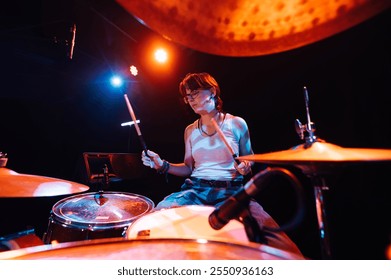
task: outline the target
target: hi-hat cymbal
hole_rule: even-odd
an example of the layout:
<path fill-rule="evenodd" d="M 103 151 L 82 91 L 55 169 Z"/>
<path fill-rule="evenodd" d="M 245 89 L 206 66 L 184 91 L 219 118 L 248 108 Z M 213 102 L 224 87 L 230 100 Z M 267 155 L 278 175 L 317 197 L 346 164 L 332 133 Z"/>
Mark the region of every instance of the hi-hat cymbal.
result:
<path fill-rule="evenodd" d="M 237 159 L 272 164 L 301 164 L 299 165 L 315 163 L 335 163 L 358 162 L 390 161 L 391 161 L 391 149 L 385 149 L 353 148 L 345 148 L 332 144 L 324 142 L 314 142 L 311 146 L 307 147 L 303 144 L 284 151 L 270 152 L 271 153 L 249 155 L 240 157 Z"/>
<path fill-rule="evenodd" d="M 15 197 L 13 198 L 22 197 L 42 197 L 73 194 L 87 191 L 89 187 L 81 184 L 65 180 L 48 177 L 33 175 L 21 174 L 3 167 L 0 170 L 0 197 L 4 197 L 8 198 Z"/>

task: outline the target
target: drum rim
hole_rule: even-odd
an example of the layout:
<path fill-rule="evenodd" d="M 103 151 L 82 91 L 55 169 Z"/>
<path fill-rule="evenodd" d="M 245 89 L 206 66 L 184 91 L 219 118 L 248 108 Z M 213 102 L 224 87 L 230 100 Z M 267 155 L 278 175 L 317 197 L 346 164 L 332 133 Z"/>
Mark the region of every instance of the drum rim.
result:
<path fill-rule="evenodd" d="M 282 260 L 305 260 L 306 258 L 293 252 L 285 251 L 281 249 L 275 248 L 268 245 L 251 242 L 246 243 L 237 241 L 229 242 L 227 240 L 186 238 L 147 238 L 139 237 L 141 238 L 128 239 L 117 237 L 112 238 L 94 239 L 89 240 L 65 242 L 53 244 L 42 245 L 13 250 L 11 251 L 0 252 L 0 260 L 15 259 L 29 259 L 26 257 L 45 252 L 53 253 L 52 257 L 56 256 L 55 252 L 57 251 L 83 247 L 103 246 L 117 243 L 121 245 L 127 243 L 152 243 L 156 242 L 161 243 L 173 242 L 205 244 L 211 243 L 215 245 L 232 246 L 258 252 L 261 254 L 268 254 L 281 259 Z M 132 260 L 131 255 L 130 258 L 124 258 L 127 259 Z M 108 258 L 100 258 L 104 260 Z"/>
<path fill-rule="evenodd" d="M 153 201 L 149 198 L 145 196 L 138 194 L 127 192 L 118 192 L 111 191 L 107 192 L 102 192 L 102 194 L 111 195 L 119 195 L 123 196 L 136 197 L 142 199 L 148 206 L 145 212 L 138 215 L 138 216 L 121 221 L 99 222 L 96 223 L 92 222 L 83 222 L 70 219 L 64 216 L 59 214 L 56 210 L 61 205 L 73 199 L 92 196 L 100 193 L 98 192 L 91 192 L 85 193 L 69 196 L 58 201 L 53 205 L 51 210 L 49 219 L 51 219 L 51 222 L 57 222 L 62 224 L 67 227 L 79 226 L 79 227 L 90 230 L 97 230 L 118 227 L 129 224 L 133 221 L 150 212 L 154 209 L 155 205 Z"/>

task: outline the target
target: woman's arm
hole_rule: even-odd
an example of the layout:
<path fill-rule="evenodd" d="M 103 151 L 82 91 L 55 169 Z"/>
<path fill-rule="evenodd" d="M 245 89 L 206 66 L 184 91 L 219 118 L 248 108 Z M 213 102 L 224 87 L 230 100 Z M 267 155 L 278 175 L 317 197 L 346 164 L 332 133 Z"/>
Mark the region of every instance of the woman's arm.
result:
<path fill-rule="evenodd" d="M 235 116 L 233 121 L 233 125 L 234 133 L 239 139 L 239 156 L 241 156 L 253 154 L 249 130 L 246 122 L 243 118 Z M 251 172 L 251 167 L 252 169 L 253 162 L 246 161 L 242 161 L 236 168 L 241 175 L 245 175 Z"/>
<path fill-rule="evenodd" d="M 148 158 L 145 154 L 143 150 L 142 155 L 142 161 L 144 165 L 153 168 L 159 172 L 164 173 L 168 173 L 177 176 L 185 177 L 190 175 L 192 173 L 193 165 L 193 160 L 191 152 L 190 136 L 191 130 L 189 125 L 185 131 L 184 135 L 185 147 L 185 155 L 183 163 L 170 163 L 162 159 L 161 159 L 160 155 L 152 151 L 148 150 Z"/>
<path fill-rule="evenodd" d="M 253 154 L 253 150 L 252 149 L 250 135 L 248 127 L 246 122 L 243 118 L 235 116 L 233 122 L 233 126 L 234 132 L 237 136 L 239 140 L 239 156 L 241 156 Z"/>
<path fill-rule="evenodd" d="M 185 150 L 184 161 L 183 163 L 176 164 L 170 163 L 170 168 L 168 172 L 169 173 L 173 175 L 184 177 L 188 176 L 192 173 L 194 161 L 192 156 L 190 139 L 190 135 L 192 131 L 191 126 L 190 124 L 185 130 L 184 135 Z"/>

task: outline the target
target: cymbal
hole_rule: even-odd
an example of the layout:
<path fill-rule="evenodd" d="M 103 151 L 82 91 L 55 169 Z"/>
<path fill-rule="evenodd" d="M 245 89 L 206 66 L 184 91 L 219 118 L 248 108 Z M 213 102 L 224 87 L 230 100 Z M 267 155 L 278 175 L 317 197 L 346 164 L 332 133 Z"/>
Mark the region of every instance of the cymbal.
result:
<path fill-rule="evenodd" d="M 344 31 L 365 21 L 388 9 L 391 5 L 390 1 L 359 0 L 361 1 L 345 0 L 332 1 L 326 0 L 299 1 L 283 0 L 276 1 L 270 0 L 212 1 L 208 0 L 140 0 L 136 1 L 128 0 L 116 0 L 116 2 L 146 26 L 168 39 L 195 50 L 211 54 L 236 57 L 265 55 L 282 52 L 304 46 L 324 39 Z"/>
<path fill-rule="evenodd" d="M 273 152 L 262 154 L 257 154 L 238 157 L 239 160 L 245 160 L 264 163 L 275 164 L 299 164 L 324 163 L 335 163 L 358 162 L 368 162 L 387 161 L 391 161 L 391 149 L 385 149 L 353 148 L 345 148 L 332 144 L 324 142 L 315 142 L 310 146 L 308 147 L 304 144 L 296 146 L 288 150 Z"/>
<path fill-rule="evenodd" d="M 81 184 L 65 180 L 42 176 L 23 174 L 18 173 L 9 169 L 2 167 L 0 170 L 0 197 L 4 198 L 31 197 L 43 197 L 72 194 L 87 191 L 89 187 Z"/>

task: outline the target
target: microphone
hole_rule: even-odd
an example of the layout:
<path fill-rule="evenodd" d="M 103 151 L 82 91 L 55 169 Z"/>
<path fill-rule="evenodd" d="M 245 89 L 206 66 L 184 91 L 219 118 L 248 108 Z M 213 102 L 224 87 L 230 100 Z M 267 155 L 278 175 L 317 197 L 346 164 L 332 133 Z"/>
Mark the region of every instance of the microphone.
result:
<path fill-rule="evenodd" d="M 208 103 L 210 103 L 213 98 L 213 95 L 210 96 L 210 97 L 206 99 L 202 102 L 202 106 Z"/>
<path fill-rule="evenodd" d="M 258 173 L 247 182 L 244 187 L 235 194 L 226 200 L 209 215 L 209 224 L 213 229 L 218 230 L 225 226 L 230 220 L 241 217 L 242 219 L 242 214 L 246 207 L 248 207 L 250 200 L 261 190 L 263 186 L 267 185 L 269 179 L 275 175 L 281 175 L 287 178 L 294 188 L 295 190 L 297 202 L 297 209 L 295 214 L 292 219 L 283 226 L 273 227 L 263 226 L 263 229 L 267 229 L 270 231 L 275 232 L 284 231 L 292 228 L 299 224 L 303 217 L 305 205 L 303 203 L 303 197 L 304 195 L 302 185 L 295 175 L 290 171 L 284 168 L 276 167 L 267 167 L 266 169 Z"/>
<path fill-rule="evenodd" d="M 258 186 L 264 180 L 271 176 L 264 176 L 269 174 L 270 168 L 268 168 L 263 171 L 257 174 L 247 182 L 245 186 L 235 194 L 229 198 L 221 205 L 214 210 L 209 216 L 209 224 L 213 229 L 218 230 L 224 227 L 230 220 L 235 218 L 239 216 L 243 209 L 247 207 L 252 197 L 256 195 L 259 191 Z"/>
<path fill-rule="evenodd" d="M 69 59 L 72 59 L 73 57 L 74 48 L 75 44 L 76 28 L 76 24 L 73 24 L 73 26 L 71 30 L 72 33 L 72 37 L 70 50 L 69 55 Z"/>

